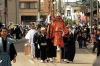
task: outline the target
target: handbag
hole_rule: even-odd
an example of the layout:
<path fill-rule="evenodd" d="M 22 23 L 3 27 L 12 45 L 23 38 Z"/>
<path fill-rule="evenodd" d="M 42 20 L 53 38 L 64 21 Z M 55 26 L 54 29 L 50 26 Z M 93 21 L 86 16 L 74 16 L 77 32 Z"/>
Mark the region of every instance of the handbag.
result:
<path fill-rule="evenodd" d="M 86 41 L 86 45 L 89 45 L 91 43 L 87 42 Z"/>
<path fill-rule="evenodd" d="M 24 54 L 26 55 L 30 55 L 31 48 L 29 43 L 25 43 L 24 48 Z"/>
<path fill-rule="evenodd" d="M 86 42 L 86 45 L 89 45 L 90 43 L 90 41 L 88 39 Z"/>

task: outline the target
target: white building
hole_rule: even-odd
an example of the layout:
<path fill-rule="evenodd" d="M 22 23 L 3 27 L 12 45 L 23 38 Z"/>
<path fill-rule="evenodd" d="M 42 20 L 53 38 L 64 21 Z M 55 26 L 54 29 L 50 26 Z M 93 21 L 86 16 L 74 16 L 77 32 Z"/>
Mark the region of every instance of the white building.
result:
<path fill-rule="evenodd" d="M 73 21 L 78 19 L 78 18 L 83 16 L 82 12 L 81 11 L 81 7 L 75 2 L 80 0 L 71 0 L 73 1 L 69 0 L 68 1 L 67 3 L 66 0 L 65 0 L 65 4 L 63 5 L 65 8 L 65 11 L 64 16 L 68 19 L 72 19 Z M 66 5 L 67 6 L 65 6 L 65 5 Z"/>

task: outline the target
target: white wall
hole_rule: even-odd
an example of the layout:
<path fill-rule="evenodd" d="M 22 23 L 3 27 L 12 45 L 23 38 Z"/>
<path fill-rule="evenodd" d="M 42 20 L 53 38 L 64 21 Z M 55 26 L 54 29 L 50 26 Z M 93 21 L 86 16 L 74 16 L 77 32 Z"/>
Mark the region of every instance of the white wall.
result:
<path fill-rule="evenodd" d="M 63 2 L 75 2 L 80 0 L 63 0 Z"/>
<path fill-rule="evenodd" d="M 75 15 L 78 15 L 75 13 L 74 12 L 74 11 L 76 8 L 71 7 L 71 9 L 66 8 L 65 15 L 65 17 L 69 18 L 73 20 L 75 20 L 79 18 Z M 67 10 L 71 10 L 71 16 L 67 16 Z M 81 12 L 77 13 L 82 16 L 84 15 L 81 13 Z"/>

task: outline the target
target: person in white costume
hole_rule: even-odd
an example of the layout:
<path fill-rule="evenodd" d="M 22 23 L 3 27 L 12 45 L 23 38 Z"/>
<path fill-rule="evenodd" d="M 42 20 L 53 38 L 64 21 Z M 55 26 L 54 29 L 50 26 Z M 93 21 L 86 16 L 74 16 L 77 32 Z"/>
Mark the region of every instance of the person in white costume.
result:
<path fill-rule="evenodd" d="M 28 41 L 26 42 L 30 42 L 29 43 L 31 47 L 31 56 L 32 54 L 34 58 L 35 52 L 35 47 L 33 41 L 34 34 L 37 32 L 35 28 L 35 26 L 33 22 L 30 26 L 31 28 L 28 32 L 25 37 Z"/>

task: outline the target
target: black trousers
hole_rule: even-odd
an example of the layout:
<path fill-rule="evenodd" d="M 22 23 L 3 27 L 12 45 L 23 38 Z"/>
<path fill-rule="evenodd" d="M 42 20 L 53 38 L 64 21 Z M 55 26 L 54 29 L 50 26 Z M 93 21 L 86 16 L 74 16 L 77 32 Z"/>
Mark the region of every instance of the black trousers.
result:
<path fill-rule="evenodd" d="M 62 52 L 62 59 L 68 59 L 68 47 L 66 43 L 64 48 L 61 48 Z"/>
<path fill-rule="evenodd" d="M 45 46 L 41 45 L 40 48 L 40 54 L 41 60 L 43 60 L 47 59 L 47 45 L 43 45 Z"/>
<path fill-rule="evenodd" d="M 77 40 L 79 44 L 79 48 L 82 48 L 82 41 L 83 40 L 79 39 Z"/>
<path fill-rule="evenodd" d="M 100 56 L 100 46 L 98 42 L 97 47 L 97 56 Z"/>
<path fill-rule="evenodd" d="M 68 47 L 67 45 L 68 51 L 68 59 L 69 61 L 73 61 L 74 60 L 75 52 L 76 52 L 75 43 L 68 43 Z"/>
<path fill-rule="evenodd" d="M 35 44 L 35 57 L 38 58 L 40 57 L 40 49 L 38 48 L 38 44 Z"/>
<path fill-rule="evenodd" d="M 19 34 L 16 34 L 16 39 L 20 39 Z"/>
<path fill-rule="evenodd" d="M 53 39 L 47 39 L 47 57 L 50 58 L 56 57 L 56 47 L 53 45 L 52 40 Z"/>
<path fill-rule="evenodd" d="M 96 42 L 92 42 L 94 43 L 93 46 L 94 44 L 93 49 L 93 53 L 97 47 L 97 43 Z"/>

